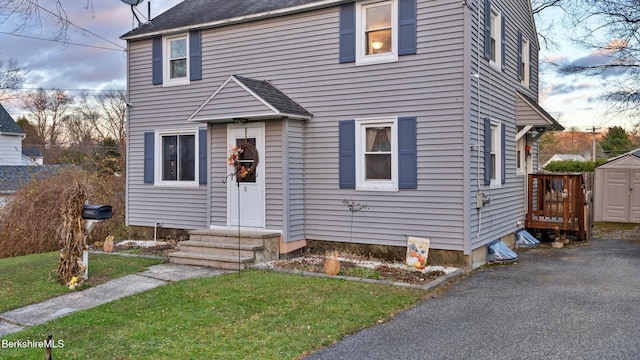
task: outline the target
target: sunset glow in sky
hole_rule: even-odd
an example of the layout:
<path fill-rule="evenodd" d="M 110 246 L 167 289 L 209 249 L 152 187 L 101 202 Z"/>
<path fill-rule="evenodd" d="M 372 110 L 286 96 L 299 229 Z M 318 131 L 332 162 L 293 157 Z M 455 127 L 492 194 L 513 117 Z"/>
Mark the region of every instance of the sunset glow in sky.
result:
<path fill-rule="evenodd" d="M 27 81 L 24 86 L 25 90 L 59 88 L 73 94 L 81 90 L 96 91 L 112 88 L 125 88 L 126 66 L 125 42 L 118 38 L 137 25 L 129 6 L 118 0 L 93 0 L 93 9 L 85 9 L 86 1 L 64 0 L 65 9 L 71 22 L 90 32 L 85 32 L 71 25 L 67 44 L 40 39 L 51 39 L 55 28 L 50 20 L 43 18 L 42 25 L 24 21 L 14 16 L 0 25 L 0 55 L 4 58 L 14 58 L 28 70 Z M 556 50 L 541 49 L 540 58 L 540 104 L 567 129 L 574 127 L 584 131 L 592 126 L 607 127 L 618 125 L 630 128 L 631 122 L 625 119 L 606 117 L 606 106 L 598 100 L 603 90 L 602 85 L 606 78 L 590 78 L 571 75 L 558 76 L 546 62 L 558 62 L 584 64 L 606 60 L 607 51 L 591 51 L 573 48 L 568 40 L 560 37 L 569 32 L 558 27 L 556 41 L 562 45 Z M 152 0 L 152 17 L 159 15 L 182 0 Z M 6 106 L 15 118 L 23 113 L 19 101 Z M 141 20 L 147 15 L 147 0 L 138 6 Z M 40 0 L 42 7 L 51 6 L 51 2 Z M 80 46 L 75 44 L 82 44 L 90 46 Z"/>

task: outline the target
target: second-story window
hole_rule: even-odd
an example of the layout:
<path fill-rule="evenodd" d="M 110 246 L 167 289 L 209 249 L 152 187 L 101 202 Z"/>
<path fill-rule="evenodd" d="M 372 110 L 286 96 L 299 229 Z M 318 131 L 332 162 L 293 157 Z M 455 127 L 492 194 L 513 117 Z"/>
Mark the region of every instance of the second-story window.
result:
<path fill-rule="evenodd" d="M 189 47 L 188 34 L 175 37 L 169 37 L 165 39 L 164 69 L 165 73 L 165 85 L 170 85 L 189 84 Z"/>
<path fill-rule="evenodd" d="M 500 68 L 501 60 L 503 55 L 501 52 L 501 43 L 503 35 L 501 31 L 501 14 L 497 11 L 491 8 L 491 30 L 490 37 L 491 35 L 490 46 L 490 60 L 492 64 L 496 67 Z"/>
<path fill-rule="evenodd" d="M 523 86 L 528 87 L 530 79 L 530 44 L 528 40 L 523 38 L 521 34 L 519 34 L 520 41 L 519 46 L 519 66 L 518 73 L 520 81 Z"/>
<path fill-rule="evenodd" d="M 398 57 L 398 46 L 397 13 L 398 5 L 397 0 L 390 1 L 372 1 L 357 3 L 356 14 L 356 65 L 397 61 Z"/>

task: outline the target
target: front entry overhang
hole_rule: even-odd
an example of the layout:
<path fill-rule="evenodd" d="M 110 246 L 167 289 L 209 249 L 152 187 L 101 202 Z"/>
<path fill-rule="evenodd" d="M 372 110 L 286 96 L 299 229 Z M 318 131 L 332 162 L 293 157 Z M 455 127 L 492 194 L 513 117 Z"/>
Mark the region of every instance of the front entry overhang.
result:
<path fill-rule="evenodd" d="M 516 90 L 516 125 L 519 130 L 516 136 L 516 141 L 529 132 L 535 132 L 535 137 L 531 140 L 535 141 L 546 131 L 561 131 L 565 128 L 560 124 L 545 110 L 533 99 Z"/>
<path fill-rule="evenodd" d="M 236 75 L 232 75 L 187 119 L 192 122 L 219 123 L 227 123 L 241 121 L 256 121 L 287 118 L 302 120 L 309 120 L 313 115 L 266 80 L 257 80 Z"/>

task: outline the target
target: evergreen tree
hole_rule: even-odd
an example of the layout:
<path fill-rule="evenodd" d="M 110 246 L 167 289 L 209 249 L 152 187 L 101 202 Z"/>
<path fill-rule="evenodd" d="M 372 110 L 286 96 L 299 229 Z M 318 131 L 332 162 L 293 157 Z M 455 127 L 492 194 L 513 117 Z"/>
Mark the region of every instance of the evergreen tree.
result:
<path fill-rule="evenodd" d="M 634 146 L 626 131 L 622 127 L 618 126 L 613 127 L 609 128 L 608 133 L 604 135 L 599 143 L 600 146 L 605 155 L 609 157 L 614 157 L 623 154 L 632 150 Z"/>

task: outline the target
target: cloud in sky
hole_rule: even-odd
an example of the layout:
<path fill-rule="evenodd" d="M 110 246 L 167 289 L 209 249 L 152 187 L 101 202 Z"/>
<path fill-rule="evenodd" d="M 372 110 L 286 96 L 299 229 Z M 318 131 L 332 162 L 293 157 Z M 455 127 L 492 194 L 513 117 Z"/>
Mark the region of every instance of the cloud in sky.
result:
<path fill-rule="evenodd" d="M 129 6 L 119 1 L 92 0 L 93 8 L 86 8 L 86 1 L 62 0 L 66 12 L 71 23 L 88 31 L 83 31 L 72 25 L 69 29 L 67 43 L 53 42 L 54 35 L 57 28 L 52 20 L 42 12 L 43 16 L 40 24 L 29 21 L 24 29 L 16 34 L 15 29 L 23 22 L 19 17 L 13 16 L 0 25 L 2 44 L 0 52 L 3 57 L 17 59 L 18 63 L 28 69 L 28 74 L 25 88 L 45 88 L 100 90 L 109 87 L 125 88 L 126 82 L 126 42 L 119 39 L 121 35 L 132 29 L 136 24 Z M 152 6 L 152 14 L 158 15 L 181 0 L 154 0 Z M 48 1 L 40 1 L 41 6 L 46 7 L 51 6 Z M 142 10 L 146 17 L 146 4 Z M 79 46 L 75 44 L 84 44 L 90 46 Z"/>

